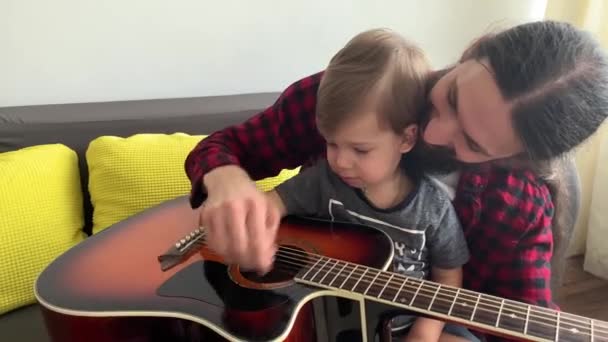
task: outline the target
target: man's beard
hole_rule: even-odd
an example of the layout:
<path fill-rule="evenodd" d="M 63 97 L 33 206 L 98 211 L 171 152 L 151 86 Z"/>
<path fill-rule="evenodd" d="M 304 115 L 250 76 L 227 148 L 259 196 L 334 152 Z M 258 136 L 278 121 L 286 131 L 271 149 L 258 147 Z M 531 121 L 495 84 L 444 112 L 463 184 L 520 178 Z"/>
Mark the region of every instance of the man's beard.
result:
<path fill-rule="evenodd" d="M 418 141 L 410 152 L 405 154 L 403 162 L 406 169 L 413 167 L 418 173 L 433 174 L 439 175 L 446 174 L 462 169 L 466 164 L 457 159 L 453 150 L 447 147 L 443 146 L 432 145 L 424 141 L 423 134 L 431 118 L 431 111 L 433 107 L 430 101 L 430 92 L 439 79 L 449 72 L 453 67 L 448 68 L 436 71 L 428 78 L 426 89 L 427 99 L 429 99 L 428 104 L 421 113 L 418 121 L 420 129 L 418 130 L 419 134 Z"/>
<path fill-rule="evenodd" d="M 425 142 L 420 138 L 415 146 L 404 158 L 404 163 L 408 159 L 407 164 L 411 165 L 411 164 L 415 163 L 417 169 L 426 174 L 437 175 L 449 174 L 450 173 L 461 169 L 467 165 L 457 159 L 453 150 L 442 146 L 431 145 Z"/>

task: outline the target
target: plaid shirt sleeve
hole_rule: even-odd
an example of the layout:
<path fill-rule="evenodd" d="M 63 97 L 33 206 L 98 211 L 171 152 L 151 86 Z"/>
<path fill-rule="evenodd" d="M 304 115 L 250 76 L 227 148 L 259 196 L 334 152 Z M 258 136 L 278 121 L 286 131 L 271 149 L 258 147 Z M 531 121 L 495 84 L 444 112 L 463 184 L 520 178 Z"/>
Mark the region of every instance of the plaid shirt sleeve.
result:
<path fill-rule="evenodd" d="M 326 144 L 316 129 L 315 115 L 316 97 L 322 73 L 317 73 L 300 80 L 287 87 L 273 105 L 240 124 L 231 126 L 216 132 L 199 142 L 186 158 L 185 169 L 192 186 L 190 197 L 191 207 L 196 208 L 202 204 L 206 195 L 202 186 L 202 179 L 205 174 L 215 168 L 225 165 L 238 165 L 248 172 L 251 178 L 256 180 L 277 175 L 282 169 L 298 167 L 323 152 Z"/>
<path fill-rule="evenodd" d="M 472 255 L 469 263 L 464 266 L 464 287 L 476 291 L 546 307 L 558 308 L 552 303 L 550 284 L 550 261 L 552 254 L 553 242 L 551 228 L 554 209 L 548 186 L 530 172 L 513 170 L 492 169 L 481 172 L 464 172 L 461 177 L 457 196 L 454 203 L 462 223 Z M 495 338 L 487 336 L 490 341 Z"/>

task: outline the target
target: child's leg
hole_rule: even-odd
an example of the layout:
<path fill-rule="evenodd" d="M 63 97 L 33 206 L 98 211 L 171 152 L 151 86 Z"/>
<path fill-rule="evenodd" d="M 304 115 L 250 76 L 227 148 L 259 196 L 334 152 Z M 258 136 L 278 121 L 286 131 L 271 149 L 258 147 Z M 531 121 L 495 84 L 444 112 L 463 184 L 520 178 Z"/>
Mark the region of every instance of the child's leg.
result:
<path fill-rule="evenodd" d="M 471 341 L 471 340 L 464 337 L 451 334 L 444 331 L 440 336 L 439 341 L 440 342 L 467 342 Z"/>
<path fill-rule="evenodd" d="M 480 342 L 478 338 L 471 334 L 470 338 L 465 337 L 451 334 L 444 331 L 440 336 L 439 342 Z M 407 336 L 401 336 L 397 337 L 380 339 L 380 341 L 388 341 L 407 342 Z"/>
<path fill-rule="evenodd" d="M 441 342 L 466 342 L 464 341 L 480 342 L 480 339 L 476 336 L 467 328 L 461 325 L 451 323 L 447 323 L 444 328 L 439 340 Z"/>
<path fill-rule="evenodd" d="M 407 321 L 409 316 L 399 316 L 401 317 L 396 317 L 391 320 L 383 320 L 379 338 L 379 342 L 402 342 L 407 340 L 407 334 L 409 330 L 409 326 L 406 323 L 404 327 L 396 328 L 392 324 L 400 322 L 403 323 Z M 440 336 L 439 342 L 481 342 L 481 340 L 468 329 L 464 326 L 452 323 L 446 323 Z"/>

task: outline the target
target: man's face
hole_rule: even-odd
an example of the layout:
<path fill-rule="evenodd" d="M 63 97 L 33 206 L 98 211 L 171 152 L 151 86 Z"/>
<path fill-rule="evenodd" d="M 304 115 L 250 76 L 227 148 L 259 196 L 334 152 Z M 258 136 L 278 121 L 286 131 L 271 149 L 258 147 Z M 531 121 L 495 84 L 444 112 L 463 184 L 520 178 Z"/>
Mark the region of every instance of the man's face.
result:
<path fill-rule="evenodd" d="M 516 135 L 511 120 L 511 104 L 504 100 L 488 65 L 484 61 L 468 60 L 443 73 L 432 87 L 429 96 L 429 108 L 422 121 L 422 149 L 426 150 L 434 156 L 448 160 L 457 160 L 463 163 L 474 164 L 512 157 L 522 151 L 522 146 L 520 140 Z"/>

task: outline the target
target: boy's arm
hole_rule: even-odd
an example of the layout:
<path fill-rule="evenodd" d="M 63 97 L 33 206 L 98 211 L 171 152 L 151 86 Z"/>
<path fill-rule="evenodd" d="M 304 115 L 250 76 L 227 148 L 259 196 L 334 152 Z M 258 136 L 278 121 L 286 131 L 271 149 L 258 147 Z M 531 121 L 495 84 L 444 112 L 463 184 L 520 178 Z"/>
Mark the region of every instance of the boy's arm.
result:
<path fill-rule="evenodd" d="M 271 191 L 266 194 L 269 198 L 270 204 L 278 208 L 281 213 L 281 217 L 289 215 L 314 216 L 323 215 L 325 206 L 320 203 L 324 203 L 324 192 L 328 190 L 328 186 L 326 181 L 327 173 L 327 165 L 325 161 L 321 161 L 313 166 L 304 169 L 296 175 L 280 184 Z"/>
<path fill-rule="evenodd" d="M 443 329 L 445 322 L 427 317 L 419 317 L 414 323 L 410 329 L 406 341 L 438 341 Z M 450 269 L 445 269 L 433 267 L 431 271 L 431 280 L 435 282 L 454 287 L 462 287 L 462 269 L 461 267 Z"/>
<path fill-rule="evenodd" d="M 464 234 L 455 210 L 448 198 L 443 196 L 430 198 L 433 205 L 437 207 L 436 218 L 433 225 L 427 231 L 427 243 L 430 253 L 431 275 L 430 279 L 435 282 L 455 287 L 462 287 L 463 277 L 463 272 L 462 267 L 469 259 L 470 255 Z M 407 336 L 407 341 L 437 341 L 441 335 L 445 322 L 430 318 L 420 317 L 414 323 Z"/>

